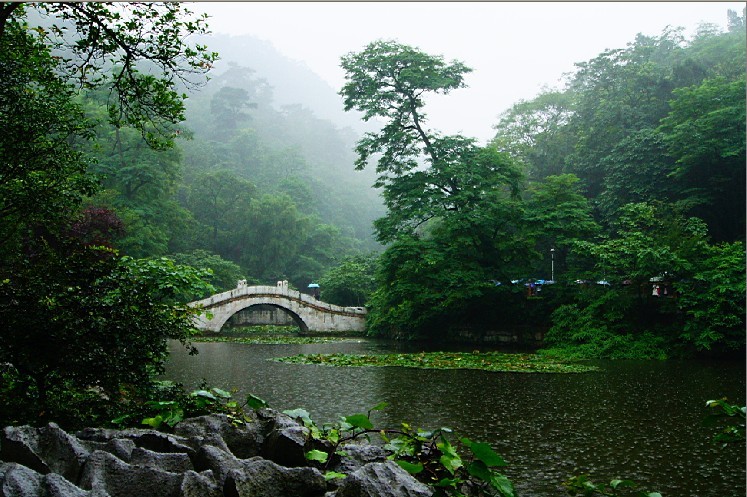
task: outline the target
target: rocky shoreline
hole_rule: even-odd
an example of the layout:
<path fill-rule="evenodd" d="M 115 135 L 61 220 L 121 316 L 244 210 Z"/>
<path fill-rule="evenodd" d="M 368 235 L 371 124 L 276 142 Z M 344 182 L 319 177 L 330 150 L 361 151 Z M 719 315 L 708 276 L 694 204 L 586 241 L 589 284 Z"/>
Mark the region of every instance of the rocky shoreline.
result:
<path fill-rule="evenodd" d="M 423 497 L 432 495 L 432 489 L 418 481 L 392 461 L 386 460 L 387 452 L 379 447 L 367 444 L 349 444 L 345 446 L 345 456 L 334 455 L 328 469 L 347 476 L 326 480 L 322 472 L 307 461 L 305 455 L 312 448 L 308 429 L 287 415 L 265 407 L 249 414 L 250 421 L 236 426 L 224 415 L 211 415 L 186 419 L 175 426 L 173 434 L 147 429 L 123 429 L 87 428 L 70 435 L 54 423 L 39 428 L 24 426 L 4 428 L 0 437 L 0 497 L 358 497 Z"/>

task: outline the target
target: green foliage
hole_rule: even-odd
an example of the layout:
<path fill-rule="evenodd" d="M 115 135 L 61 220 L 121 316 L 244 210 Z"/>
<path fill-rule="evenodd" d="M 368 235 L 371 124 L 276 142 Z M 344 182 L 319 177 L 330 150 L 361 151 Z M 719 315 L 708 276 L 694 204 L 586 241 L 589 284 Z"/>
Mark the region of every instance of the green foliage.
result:
<path fill-rule="evenodd" d="M 703 423 L 706 426 L 714 426 L 717 424 L 725 424 L 720 433 L 715 434 L 713 438 L 715 442 L 722 443 L 724 448 L 729 444 L 737 444 L 742 445 L 745 440 L 745 419 L 747 408 L 744 406 L 735 405 L 731 404 L 725 399 L 712 400 L 706 401 L 706 406 L 715 411 L 704 418 Z"/>
<path fill-rule="evenodd" d="M 305 354 L 274 359 L 280 362 L 307 364 L 316 364 L 340 367 L 379 367 L 394 366 L 427 369 L 474 369 L 497 372 L 558 373 L 575 373 L 595 371 L 596 367 L 567 361 L 556 361 L 546 356 L 533 354 L 510 354 L 495 352 L 482 353 L 478 352 L 467 353 L 449 352 L 424 352 L 416 354 L 383 354 L 353 355 L 337 353 L 331 354 Z"/>
<path fill-rule="evenodd" d="M 706 79 L 698 85 L 674 90 L 670 114 L 662 122 L 661 129 L 670 154 L 676 161 L 676 167 L 671 175 L 681 186 L 684 191 L 680 200 L 693 209 L 694 213 L 706 220 L 716 240 L 736 240 L 744 238 L 745 214 L 745 189 L 735 187 L 745 183 L 745 106 L 745 74 L 735 79 L 719 76 Z"/>
<path fill-rule="evenodd" d="M 574 305 L 565 305 L 558 308 L 552 315 L 553 325 L 545 337 L 545 345 L 549 347 L 538 352 L 543 356 L 556 357 L 563 360 L 606 359 L 650 359 L 663 360 L 668 358 L 672 345 L 665 337 L 647 331 L 639 332 L 625 331 L 625 319 L 609 323 L 610 317 L 603 304 L 616 300 L 617 296 L 607 291 L 605 298 L 596 301 L 591 305 L 581 309 Z"/>
<path fill-rule="evenodd" d="M 117 416 L 109 421 L 113 425 L 121 428 L 126 426 L 141 427 L 145 425 L 157 430 L 170 431 L 183 419 L 208 414 L 224 414 L 230 422 L 237 426 L 251 421 L 248 409 L 259 409 L 269 406 L 265 401 L 251 394 L 241 403 L 233 398 L 233 393 L 215 387 L 208 389 L 204 387 L 186 394 L 181 386 L 168 382 L 156 382 L 153 389 L 149 394 L 150 399 L 140 403 L 122 404 L 118 406 L 120 411 Z"/>
<path fill-rule="evenodd" d="M 187 253 L 178 253 L 167 256 L 178 264 L 190 266 L 211 272 L 207 279 L 217 292 L 227 291 L 236 287 L 237 281 L 244 279 L 243 273 L 240 267 L 236 264 L 206 250 L 197 249 Z M 197 300 L 208 295 L 196 295 L 190 300 Z"/>
<path fill-rule="evenodd" d="M 345 259 L 338 265 L 328 270 L 319 280 L 321 291 L 321 299 L 326 302 L 343 306 L 363 306 L 375 288 L 375 273 L 377 265 L 377 256 L 372 254 L 367 256 L 352 256 Z"/>
<path fill-rule="evenodd" d="M 108 102 L 108 118 L 115 127 L 130 126 L 140 131 L 148 144 L 156 148 L 168 148 L 173 144 L 174 124 L 183 120 L 184 102 L 185 95 L 177 92 L 177 85 L 193 86 L 209 71 L 218 55 L 199 45 L 189 46 L 184 41 L 189 35 L 207 33 L 206 15 L 197 16 L 180 4 L 156 3 L 149 4 L 59 3 L 33 4 L 41 12 L 54 15 L 63 22 L 75 26 L 71 31 L 54 24 L 46 34 L 51 42 L 58 43 L 64 50 L 60 67 L 65 69 L 69 77 L 86 89 L 103 88 L 112 96 Z M 152 72 L 142 70 L 144 62 L 156 70 Z"/>
<path fill-rule="evenodd" d="M 326 479 L 342 478 L 342 474 L 327 470 L 332 462 L 346 456 L 345 445 L 362 437 L 380 436 L 384 443 L 384 448 L 391 453 L 388 457 L 419 480 L 433 487 L 435 496 L 462 497 L 466 495 L 475 496 L 514 497 L 515 493 L 511 481 L 496 469 L 508 465 L 488 444 L 473 442 L 467 438 L 453 438 L 460 441 L 462 446 L 469 449 L 470 457 L 460 453 L 459 447 L 451 444 L 449 437 L 453 430 L 444 427 L 433 431 L 418 430 L 403 422 L 399 429 L 382 429 L 375 426 L 371 419 L 373 412 L 385 409 L 387 404 L 381 403 L 362 413 L 341 417 L 338 422 L 317 426 L 305 409 L 288 410 L 283 413 L 301 421 L 309 431 L 310 440 L 315 448 L 306 453 L 306 459 L 326 472 Z"/>
<path fill-rule="evenodd" d="M 548 266 L 546 258 L 550 249 L 554 249 L 554 265 L 556 274 L 567 274 L 567 257 L 576 240 L 588 239 L 599 233 L 599 227 L 593 218 L 590 203 L 581 193 L 579 178 L 571 174 L 562 174 L 555 176 L 547 176 L 543 180 L 531 184 L 527 190 L 525 222 L 530 235 L 535 241 L 535 250 L 543 256 L 538 261 L 541 266 L 534 265 L 532 274 L 546 275 L 546 279 L 551 279 L 547 271 Z"/>
<path fill-rule="evenodd" d="M 274 101 L 273 88 L 253 70 L 238 64 L 247 64 L 243 48 L 240 55 L 236 51 L 238 39 L 213 36 L 212 42 L 224 48 L 223 58 L 229 65 L 197 94 L 189 95 L 186 124 L 193 131 L 191 140 L 184 142 L 184 190 L 180 197 L 183 206 L 192 212 L 200 224 L 187 249 L 198 248 L 208 249 L 241 265 L 241 247 L 252 230 L 248 207 L 243 205 L 241 197 L 231 195 L 241 183 L 251 183 L 253 191 L 247 197 L 258 198 L 258 191 L 274 197 L 287 195 L 299 211 L 309 218 L 312 226 L 301 257 L 288 265 L 302 267 L 289 269 L 285 275 L 299 287 L 306 285 L 311 277 L 318 277 L 329 267 L 363 243 L 370 249 L 375 248 L 369 225 L 381 206 L 376 191 L 370 188 L 371 175 L 345 169 L 353 160 L 354 135 L 317 116 L 301 105 L 283 106 Z M 209 213 L 212 193 L 219 193 L 218 200 L 228 208 L 216 215 Z M 214 174 L 222 174 L 226 179 L 219 182 L 220 191 L 201 183 Z M 215 106 L 230 114 L 227 121 L 211 111 Z M 256 277 L 251 268 L 244 266 L 244 271 Z M 273 63 L 283 64 L 283 60 L 272 59 Z M 327 259 L 330 253 L 334 254 L 334 260 Z M 263 57 L 258 52 L 252 57 Z"/>
<path fill-rule="evenodd" d="M 601 166 L 605 172 L 603 180 L 603 190 L 597 199 L 598 206 L 602 215 L 610 224 L 614 222 L 620 209 L 626 204 L 648 202 L 653 200 L 670 201 L 679 196 L 671 175 L 675 167 L 674 162 L 667 151 L 663 133 L 656 129 L 645 128 L 632 132 L 615 145 L 610 154 L 604 158 Z"/>
<path fill-rule="evenodd" d="M 607 286 L 578 287 L 573 303 L 559 307 L 553 314 L 553 325 L 545 338 L 548 345 L 576 357 L 662 358 L 672 351 L 676 342 L 680 342 L 679 352 L 707 350 L 713 348 L 734 350 L 744 346 L 744 248 L 742 243 L 714 246 L 708 244 L 702 220 L 677 215 L 661 205 L 631 204 L 623 208 L 618 218 L 615 236 L 595 242 L 578 242 L 575 246 L 578 254 L 586 254 L 595 265 L 591 275 L 601 275 L 613 285 Z M 655 284 L 667 287 L 667 295 L 652 296 Z"/>
<path fill-rule="evenodd" d="M 240 123 L 248 121 L 251 117 L 244 109 L 256 108 L 257 104 L 249 101 L 249 93 L 246 89 L 227 86 L 223 86 L 212 96 L 210 108 L 215 124 L 215 133 L 219 135 L 232 133 L 236 131 Z"/>
<path fill-rule="evenodd" d="M 745 246 L 743 241 L 706 247 L 704 255 L 696 260 L 691 277 L 678 283 L 676 287 L 681 294 L 678 305 L 686 317 L 681 338 L 699 350 L 710 350 L 714 348 L 737 350 L 745 345 Z"/>
<path fill-rule="evenodd" d="M 96 182 L 85 174 L 89 161 L 72 144 L 91 138 L 89 124 L 84 118 L 81 108 L 72 101 L 73 88 L 57 75 L 57 62 L 50 55 L 49 48 L 38 40 L 17 20 L 11 19 L 4 24 L 4 32 L 0 39 L 0 62 L 3 68 L 3 77 L 0 83 L 0 148 L 2 152 L 2 168 L 0 175 L 0 249 L 12 251 L 27 227 L 35 223 L 56 223 L 78 207 L 83 196 L 92 193 Z"/>
<path fill-rule="evenodd" d="M 246 213 L 250 206 L 251 199 L 255 196 L 255 186 L 249 181 L 239 177 L 228 170 L 203 173 L 195 178 L 187 193 L 186 205 L 197 220 L 208 228 L 208 237 L 211 249 L 215 252 L 226 254 L 231 250 L 227 247 L 228 233 L 237 231 L 247 223 Z"/>
<path fill-rule="evenodd" d="M 461 323 L 468 305 L 473 301 L 488 284 L 481 268 L 473 262 L 468 267 L 464 262 L 449 256 L 448 247 L 443 247 L 434 241 L 402 237 L 385 251 L 380 260 L 380 268 L 377 277 L 378 288 L 371 296 L 369 303 L 368 327 L 371 334 L 399 337 L 410 337 L 418 335 L 446 333 L 454 323 Z"/>
<path fill-rule="evenodd" d="M 118 258 L 103 249 L 92 247 L 60 256 L 50 251 L 44 253 L 45 259 L 35 258 L 0 285 L 3 303 L 0 313 L 8 328 L 0 339 L 0 359 L 8 365 L 14 376 L 14 390 L 31 412 L 36 411 L 29 419 L 43 420 L 58 417 L 68 418 L 67 406 L 54 400 L 64 398 L 66 392 L 97 392 L 90 402 L 104 406 L 117 400 L 123 391 L 141 392 L 150 389 L 153 375 L 161 373 L 167 354 L 167 339 L 177 339 L 187 346 L 192 332 L 192 318 L 198 311 L 183 304 L 185 296 L 208 289 L 202 280 L 203 273 L 190 268 L 175 265 L 167 259 L 137 260 L 126 257 Z"/>
<path fill-rule="evenodd" d="M 549 175 L 561 175 L 564 171 L 565 157 L 573 151 L 572 137 L 562 131 L 573 113 L 573 94 L 569 91 L 552 91 L 548 90 L 541 93 L 531 100 L 522 100 L 500 115 L 499 123 L 495 125 L 496 135 L 491 144 L 499 150 L 509 153 L 520 161 L 525 169 L 529 178 L 536 180 Z"/>
<path fill-rule="evenodd" d="M 356 167 L 362 170 L 373 155 L 381 153 L 377 167 L 381 184 L 387 173 L 399 175 L 416 167 L 418 156 L 423 150 L 433 159 L 435 152 L 424 128 L 426 117 L 422 112 L 424 105 L 423 95 L 427 93 L 446 94 L 453 90 L 464 86 L 463 75 L 472 71 L 460 62 L 445 63 L 442 58 L 428 55 L 415 48 L 392 41 L 379 40 L 370 44 L 358 53 L 350 53 L 342 57 L 341 66 L 346 73 L 346 83 L 340 91 L 346 110 L 355 109 L 364 112 L 364 121 L 378 116 L 385 118 L 388 122 L 379 133 L 368 133 L 358 142 Z"/>
<path fill-rule="evenodd" d="M 654 497 L 662 497 L 661 493 L 636 490 L 636 483 L 630 480 L 613 479 L 609 483 L 597 484 L 593 483 L 586 475 L 579 475 L 571 478 L 564 483 L 567 493 L 572 496 L 592 497 L 597 495 L 608 496 Z"/>
<path fill-rule="evenodd" d="M 731 29 L 726 34 L 706 25 L 690 40 L 684 39 L 681 28 L 666 28 L 660 36 L 639 35 L 624 48 L 606 50 L 590 60 L 578 63 L 562 89 L 544 91 L 532 100 L 519 102 L 501 116 L 493 144 L 519 158 L 531 180 L 538 180 L 550 175 L 573 173 L 582 180 L 587 197 L 596 208 L 597 221 L 604 226 L 615 222 L 617 210 L 627 203 L 650 203 L 657 200 L 675 203 L 687 213 L 705 219 L 713 238 L 721 242 L 744 239 L 744 171 L 745 115 L 744 82 L 745 30 Z M 730 25 L 744 24 L 744 18 L 732 11 Z"/>

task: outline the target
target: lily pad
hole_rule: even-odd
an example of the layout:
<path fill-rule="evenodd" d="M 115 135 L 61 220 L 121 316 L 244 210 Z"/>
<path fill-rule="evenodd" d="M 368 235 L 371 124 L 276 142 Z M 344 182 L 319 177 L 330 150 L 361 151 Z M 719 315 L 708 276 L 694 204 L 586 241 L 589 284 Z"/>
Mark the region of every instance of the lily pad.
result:
<path fill-rule="evenodd" d="M 278 335 L 255 335 L 251 336 L 198 336 L 191 339 L 192 342 L 222 342 L 252 344 L 267 344 L 271 345 L 290 344 L 307 344 L 328 343 L 348 340 L 351 338 L 343 337 L 335 337 L 323 336 L 325 337 Z"/>
<path fill-rule="evenodd" d="M 424 352 L 411 354 L 372 354 L 354 355 L 337 353 L 333 354 L 303 354 L 273 359 L 283 363 L 312 364 L 342 367 L 375 367 L 394 366 L 427 369 L 475 369 L 494 372 L 541 373 L 579 373 L 596 371 L 600 368 L 579 362 L 563 361 L 536 354 L 489 352 Z"/>

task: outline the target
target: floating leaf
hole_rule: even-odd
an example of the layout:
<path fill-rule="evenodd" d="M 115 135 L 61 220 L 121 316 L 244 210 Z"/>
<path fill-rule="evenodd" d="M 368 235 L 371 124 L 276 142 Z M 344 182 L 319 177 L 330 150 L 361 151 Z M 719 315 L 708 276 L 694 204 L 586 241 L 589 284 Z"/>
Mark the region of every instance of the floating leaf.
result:
<path fill-rule="evenodd" d="M 625 480 L 615 479 L 610 482 L 610 487 L 616 490 L 619 486 L 620 488 L 627 487 L 634 487 L 635 483 L 634 482 L 630 480 Z"/>
<path fill-rule="evenodd" d="M 512 354 L 496 352 L 475 352 L 471 353 L 459 352 L 430 352 L 414 354 L 378 354 L 364 355 L 334 354 L 311 354 L 277 358 L 273 360 L 287 363 L 316 364 L 341 367 L 393 366 L 435 369 L 475 369 L 498 372 L 555 373 L 577 373 L 595 371 L 599 368 L 585 364 L 559 361 L 548 357 L 535 354 Z"/>

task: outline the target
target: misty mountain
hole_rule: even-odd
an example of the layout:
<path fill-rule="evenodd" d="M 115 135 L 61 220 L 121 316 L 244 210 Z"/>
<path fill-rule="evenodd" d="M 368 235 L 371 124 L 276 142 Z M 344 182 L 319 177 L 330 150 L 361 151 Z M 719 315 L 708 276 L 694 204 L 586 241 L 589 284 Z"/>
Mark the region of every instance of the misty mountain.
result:
<path fill-rule="evenodd" d="M 362 113 L 355 111 L 344 112 L 342 98 L 337 94 L 337 90 L 310 69 L 303 61 L 293 60 L 280 53 L 270 42 L 248 35 L 235 36 L 218 34 L 198 40 L 200 44 L 206 44 L 209 49 L 220 53 L 220 60 L 216 63 L 213 75 L 224 73 L 231 63 L 251 68 L 273 88 L 275 105 L 279 108 L 286 105 L 301 104 L 313 111 L 319 118 L 328 119 L 340 127 L 350 127 L 359 134 L 371 129 L 371 125 L 362 121 Z"/>
<path fill-rule="evenodd" d="M 365 125 L 357 116 L 343 111 L 342 98 L 325 82 L 302 63 L 284 57 L 268 43 L 249 36 L 218 36 L 199 40 L 221 56 L 209 82 L 186 101 L 186 125 L 194 134 L 193 139 L 182 145 L 187 183 L 198 181 L 199 175 L 213 171 L 227 171 L 252 183 L 262 192 L 287 194 L 307 213 L 318 216 L 322 222 L 334 225 L 370 249 L 376 246 L 372 238 L 372 221 L 384 214 L 379 193 L 371 187 L 375 180 L 375 169 L 355 170 L 355 147 Z"/>

